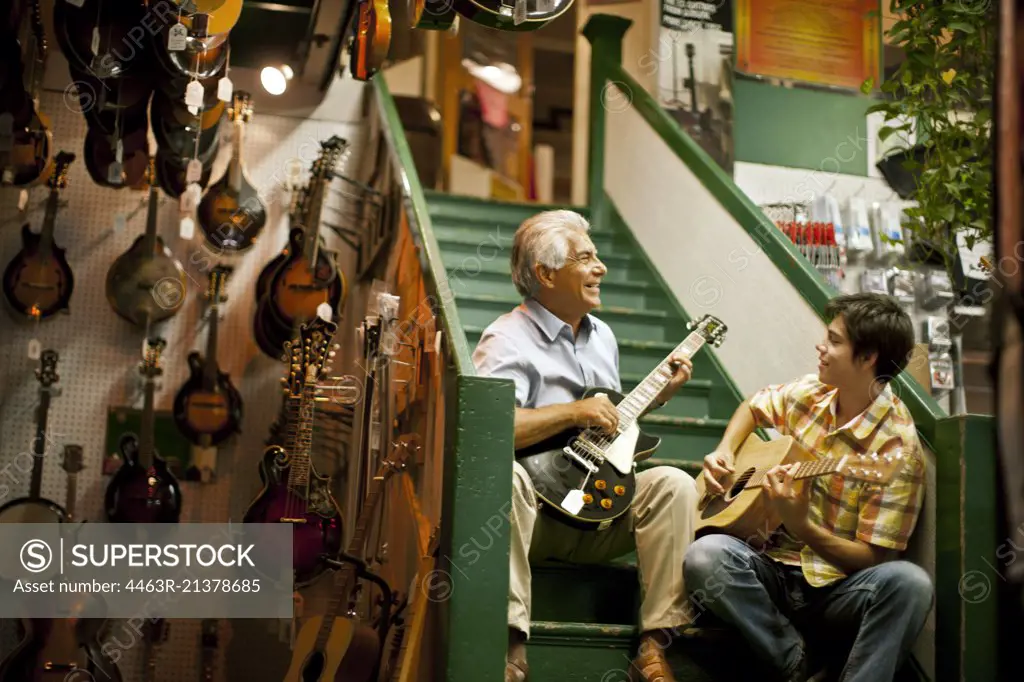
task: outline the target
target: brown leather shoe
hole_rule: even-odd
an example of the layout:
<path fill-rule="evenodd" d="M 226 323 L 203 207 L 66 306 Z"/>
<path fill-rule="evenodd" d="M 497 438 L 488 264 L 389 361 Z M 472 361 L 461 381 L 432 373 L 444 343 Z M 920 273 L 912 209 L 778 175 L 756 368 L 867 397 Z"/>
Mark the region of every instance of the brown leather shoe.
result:
<path fill-rule="evenodd" d="M 515 661 L 507 660 L 505 669 L 504 682 L 527 682 L 528 678 L 528 666 L 526 661 Z"/>
<path fill-rule="evenodd" d="M 666 659 L 663 648 L 652 642 L 646 645 L 641 645 L 629 668 L 629 682 L 677 682 Z"/>

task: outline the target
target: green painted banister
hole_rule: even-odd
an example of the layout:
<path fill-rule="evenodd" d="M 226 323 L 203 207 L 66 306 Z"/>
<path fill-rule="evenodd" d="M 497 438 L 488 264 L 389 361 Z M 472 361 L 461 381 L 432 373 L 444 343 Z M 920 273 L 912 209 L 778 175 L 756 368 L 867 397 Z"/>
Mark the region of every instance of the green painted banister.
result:
<path fill-rule="evenodd" d="M 610 116 L 604 101 L 620 94 L 610 95 L 611 88 L 617 88 L 623 93 L 613 109 L 622 111 L 621 102 L 628 102 L 672 151 L 700 180 L 705 187 L 747 232 L 819 316 L 823 317 L 827 303 L 837 294 L 773 223 L 692 138 L 687 135 L 658 103 L 621 65 L 621 40 L 631 22 L 627 19 L 598 14 L 591 17 L 582 32 L 592 44 L 590 171 L 595 172 L 594 159 L 600 159 L 603 168 L 590 177 L 590 206 L 594 215 L 604 215 L 606 201 L 603 190 L 604 134 Z M 902 373 L 894 381 L 895 389 L 911 411 L 921 436 L 930 443 L 934 435 L 936 420 L 947 416 L 937 402 L 908 374 Z M 618 41 L 619 49 L 610 49 L 609 43 Z"/>
<path fill-rule="evenodd" d="M 427 287 L 439 309 L 444 333 L 452 349 L 452 355 L 458 375 L 476 375 L 470 352 L 462 327 L 442 259 L 439 245 L 434 235 L 424 193 L 407 139 L 392 97 L 382 73 L 372 79 L 378 109 L 383 120 L 383 133 L 396 158 L 398 170 L 401 176 L 410 228 L 420 247 L 419 252 L 424 276 L 427 280 Z"/>
<path fill-rule="evenodd" d="M 477 376 L 427 208 L 427 204 L 405 133 L 382 73 L 372 79 L 383 134 L 393 156 L 413 237 L 417 244 L 428 296 L 438 308 L 451 360 L 445 369 L 444 442 L 440 555 L 435 570 L 420 579 L 419 587 L 438 608 L 438 657 L 429 678 L 448 681 L 502 682 L 505 668 L 511 535 L 508 522 L 511 505 L 514 419 L 514 386 L 511 380 Z"/>

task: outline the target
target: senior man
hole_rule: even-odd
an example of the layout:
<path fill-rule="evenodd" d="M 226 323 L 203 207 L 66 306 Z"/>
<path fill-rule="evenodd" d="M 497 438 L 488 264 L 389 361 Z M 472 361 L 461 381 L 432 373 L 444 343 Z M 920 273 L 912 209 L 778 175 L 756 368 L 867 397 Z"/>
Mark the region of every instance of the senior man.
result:
<path fill-rule="evenodd" d="M 611 401 L 603 396 L 581 399 L 586 389 L 600 386 L 620 391 L 617 342 L 610 326 L 589 313 L 600 305 L 600 284 L 607 271 L 589 236 L 589 223 L 575 211 L 557 210 L 540 213 L 524 221 L 515 234 L 511 257 L 512 280 L 524 302 L 486 328 L 472 357 L 480 375 L 512 379 L 515 385 L 514 441 L 516 450 L 531 446 L 572 427 L 599 427 L 614 434 L 619 414 Z M 581 530 L 562 523 L 555 514 L 545 513 L 527 470 L 513 460 L 513 502 L 511 516 L 511 558 L 508 619 L 509 637 L 505 682 L 525 682 L 528 678 L 526 646 L 530 630 L 531 598 L 531 561 L 564 560 L 576 563 L 601 563 L 636 550 L 643 596 L 640 613 L 641 643 L 630 669 L 630 679 L 639 682 L 671 682 L 675 680 L 664 655 L 663 632 L 689 625 L 683 581 L 683 559 L 693 538 L 693 517 L 696 506 L 696 487 L 690 475 L 671 467 L 656 467 L 637 474 L 635 494 L 629 512 L 606 530 Z M 691 377 L 692 363 L 681 354 L 671 357 L 675 372 L 654 403 L 660 408 Z"/>

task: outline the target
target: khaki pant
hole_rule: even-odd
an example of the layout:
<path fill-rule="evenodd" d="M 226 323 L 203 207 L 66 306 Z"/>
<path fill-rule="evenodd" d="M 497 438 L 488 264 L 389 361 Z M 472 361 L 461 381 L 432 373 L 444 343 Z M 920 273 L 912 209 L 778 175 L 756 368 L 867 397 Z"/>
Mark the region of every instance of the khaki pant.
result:
<path fill-rule="evenodd" d="M 656 467 L 636 475 L 636 491 L 628 516 L 604 531 L 579 530 L 566 525 L 540 509 L 534 486 L 525 469 L 514 461 L 511 524 L 511 556 L 508 624 L 529 636 L 531 605 L 531 561 L 560 560 L 576 563 L 602 563 L 636 550 L 642 590 L 640 625 L 642 631 L 681 626 L 689 622 L 683 582 L 683 557 L 693 540 L 697 495 L 694 480 L 686 473 L 671 467 Z"/>

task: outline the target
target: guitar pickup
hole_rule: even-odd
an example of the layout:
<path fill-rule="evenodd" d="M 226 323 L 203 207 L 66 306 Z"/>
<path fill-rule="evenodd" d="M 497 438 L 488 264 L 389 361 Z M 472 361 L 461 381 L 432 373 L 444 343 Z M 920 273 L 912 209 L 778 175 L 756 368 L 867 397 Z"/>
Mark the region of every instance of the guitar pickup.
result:
<path fill-rule="evenodd" d="M 570 447 L 572 446 L 566 446 L 563 451 L 567 456 L 574 460 L 590 472 L 590 473 L 595 474 L 599 471 L 599 467 L 593 463 L 583 458 Z"/>
<path fill-rule="evenodd" d="M 305 518 L 281 518 L 280 521 L 282 523 L 305 524 L 308 522 Z"/>

